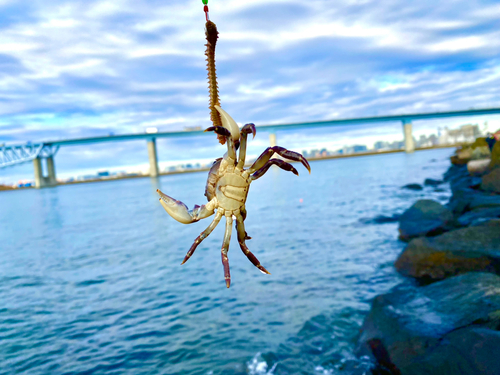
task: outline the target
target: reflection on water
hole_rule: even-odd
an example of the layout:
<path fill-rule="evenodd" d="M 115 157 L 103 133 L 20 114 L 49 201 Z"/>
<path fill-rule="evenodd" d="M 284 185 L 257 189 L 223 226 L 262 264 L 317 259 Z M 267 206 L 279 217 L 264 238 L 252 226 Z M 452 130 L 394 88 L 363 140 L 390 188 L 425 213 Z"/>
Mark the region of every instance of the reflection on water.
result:
<path fill-rule="evenodd" d="M 404 245 L 397 241 L 397 221 L 377 219 L 394 217 L 422 196 L 445 201 L 450 191 L 436 192 L 430 187 L 418 192 L 401 189 L 402 184 L 422 183 L 425 178 L 440 179 L 447 167 L 450 150 L 433 150 L 409 155 L 394 154 L 312 162 L 312 175 L 299 171 L 300 177 L 275 169 L 251 185 L 247 203 L 248 215 L 245 225 L 250 236 L 249 247 L 272 275 L 263 275 L 247 260 L 233 237 L 229 253 L 232 275 L 232 288 L 226 289 L 219 255 L 224 229 L 222 224 L 205 240 L 185 266 L 180 264 L 196 236 L 209 225 L 210 219 L 184 226 L 170 218 L 160 206 L 155 190 L 159 189 L 191 206 L 204 203 L 205 173 L 164 176 L 157 179 L 140 179 L 57 187 L 52 189 L 5 192 L 0 193 L 0 301 L 0 373 L 51 374 L 232 374 L 293 372 L 297 367 L 308 373 L 347 373 L 351 362 L 363 365 L 352 355 L 353 341 L 372 298 L 399 282 L 391 264 Z"/>

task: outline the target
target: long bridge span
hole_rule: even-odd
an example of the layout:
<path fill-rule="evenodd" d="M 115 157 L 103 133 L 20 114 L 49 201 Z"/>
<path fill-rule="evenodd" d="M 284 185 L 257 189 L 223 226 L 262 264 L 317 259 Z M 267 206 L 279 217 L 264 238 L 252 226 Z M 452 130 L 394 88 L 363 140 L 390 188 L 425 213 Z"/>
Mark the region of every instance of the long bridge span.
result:
<path fill-rule="evenodd" d="M 148 151 L 150 167 L 150 176 L 156 178 L 159 174 L 158 161 L 156 147 L 156 139 L 168 137 L 182 137 L 197 136 L 203 134 L 202 129 L 192 131 L 182 131 L 132 134 L 114 135 L 95 137 L 40 142 L 0 146 L 0 169 L 32 161 L 34 166 L 35 185 L 37 188 L 48 187 L 57 185 L 54 157 L 60 147 L 95 143 L 140 140 L 146 140 Z M 257 126 L 258 129 L 270 132 L 270 141 L 272 146 L 276 144 L 276 131 L 298 129 L 374 123 L 393 122 L 397 121 L 402 122 L 405 148 L 406 153 L 412 153 L 415 149 L 412 133 L 412 121 L 442 118 L 478 116 L 500 114 L 500 108 L 488 108 L 484 109 L 473 109 L 456 111 L 380 116 L 342 119 L 308 122 Z M 42 160 L 46 162 L 47 176 L 42 175 Z"/>

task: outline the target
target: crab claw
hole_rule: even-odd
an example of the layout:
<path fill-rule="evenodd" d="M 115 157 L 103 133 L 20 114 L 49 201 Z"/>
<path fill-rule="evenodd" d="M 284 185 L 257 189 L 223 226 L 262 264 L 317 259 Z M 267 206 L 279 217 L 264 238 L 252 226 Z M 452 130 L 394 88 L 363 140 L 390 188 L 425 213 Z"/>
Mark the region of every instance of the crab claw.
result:
<path fill-rule="evenodd" d="M 253 123 L 249 123 L 244 126 L 243 127 L 241 130 L 242 133 L 250 134 L 251 133 L 253 134 L 253 138 L 255 138 L 256 132 L 256 128 L 254 124 Z"/>
<path fill-rule="evenodd" d="M 216 134 L 221 135 L 227 137 L 231 136 L 231 134 L 229 130 L 222 126 L 213 126 L 204 130 L 204 132 L 214 131 Z"/>
<path fill-rule="evenodd" d="M 188 210 L 187 206 L 182 202 L 176 200 L 165 194 L 159 190 L 156 191 L 160 196 L 160 202 L 163 207 L 172 218 L 184 224 L 188 224 L 193 223 L 199 220 L 207 217 L 213 214 L 214 210 L 207 206 L 210 206 L 210 204 L 200 206 L 196 205 L 192 210 Z"/>
<path fill-rule="evenodd" d="M 214 105 L 214 107 L 219 113 L 221 117 L 222 124 L 226 129 L 230 131 L 231 135 L 231 137 L 234 142 L 239 141 L 240 135 L 240 131 L 238 126 L 228 113 L 223 110 L 220 106 L 216 105 Z"/>

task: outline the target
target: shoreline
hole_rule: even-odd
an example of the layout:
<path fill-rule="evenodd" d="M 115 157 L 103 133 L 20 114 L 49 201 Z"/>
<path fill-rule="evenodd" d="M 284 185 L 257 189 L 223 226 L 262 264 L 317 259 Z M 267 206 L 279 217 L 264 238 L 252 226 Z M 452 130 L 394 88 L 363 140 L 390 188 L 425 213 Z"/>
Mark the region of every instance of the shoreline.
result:
<path fill-rule="evenodd" d="M 344 155 L 331 155 L 319 157 L 310 157 L 306 159 L 309 161 L 315 161 L 347 158 L 354 157 L 370 156 L 388 154 L 405 152 L 404 148 L 395 150 L 373 151 L 355 153 Z M 67 182 L 59 182 L 53 187 L 89 183 L 114 181 L 126 179 L 145 178 L 150 178 L 149 174 L 143 174 L 139 175 L 134 175 L 116 176 L 109 178 L 98 178 Z M 210 167 L 203 168 L 166 172 L 159 173 L 158 177 L 172 175 L 210 171 Z M 454 148 L 462 146 L 464 144 L 455 144 L 451 145 L 442 145 L 420 148 L 415 148 L 415 152 L 428 150 L 448 148 Z M 5 185 L 0 185 L 0 192 L 5 191 L 14 191 L 31 189 L 35 189 L 35 186 L 23 187 L 12 187 Z"/>
<path fill-rule="evenodd" d="M 426 179 L 422 185 L 437 187 L 442 184 L 450 184 L 451 196 L 446 204 L 427 198 L 420 198 L 399 217 L 398 239 L 408 243 L 394 262 L 395 269 L 403 278 L 400 283 L 372 299 L 371 308 L 362 325 L 358 339 L 356 353 L 357 357 L 368 356 L 376 366 L 371 371 L 391 375 L 428 374 L 500 374 L 500 363 L 496 360 L 500 338 L 500 141 L 490 148 L 484 138 L 479 138 L 467 149 L 462 149 L 450 158 L 451 164 L 441 180 Z M 411 188 L 407 185 L 401 188 Z"/>

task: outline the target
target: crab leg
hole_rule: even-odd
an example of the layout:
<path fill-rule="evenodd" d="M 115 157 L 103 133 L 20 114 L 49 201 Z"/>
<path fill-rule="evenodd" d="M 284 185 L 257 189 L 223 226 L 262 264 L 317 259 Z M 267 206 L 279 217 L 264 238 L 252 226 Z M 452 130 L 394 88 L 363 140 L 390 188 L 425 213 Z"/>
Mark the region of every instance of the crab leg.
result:
<path fill-rule="evenodd" d="M 264 175 L 272 165 L 276 165 L 280 168 L 287 171 L 291 171 L 293 173 L 298 176 L 298 173 L 296 169 L 290 164 L 283 161 L 279 159 L 271 159 L 261 168 L 254 173 L 251 177 L 252 181 L 256 180 Z"/>
<path fill-rule="evenodd" d="M 224 271 L 224 275 L 226 283 L 226 287 L 229 288 L 231 279 L 230 275 L 230 271 L 227 254 L 228 252 L 230 241 L 232 229 L 232 224 L 233 220 L 230 211 L 228 216 L 226 213 L 226 224 L 225 233 L 221 250 L 221 255 Z"/>
<path fill-rule="evenodd" d="M 255 137 L 256 133 L 256 129 L 254 124 L 250 123 L 251 124 L 247 124 L 241 129 L 239 156 L 237 167 L 239 170 L 243 169 L 245 162 L 246 155 L 247 139 L 247 135 L 251 133 L 253 134 L 253 138 Z"/>
<path fill-rule="evenodd" d="M 219 209 L 217 212 L 215 217 L 211 224 L 196 238 L 193 244 L 187 253 L 182 263 L 180 264 L 182 265 L 191 257 L 198 246 L 206 237 L 208 237 L 215 228 L 219 223 L 223 215 L 222 210 Z"/>
<path fill-rule="evenodd" d="M 160 196 L 160 202 L 163 207 L 171 217 L 180 222 L 184 224 L 188 224 L 193 223 L 207 217 L 211 216 L 214 212 L 216 200 L 211 201 L 205 205 L 200 206 L 196 205 L 194 206 L 193 210 L 188 210 L 188 207 L 182 202 L 176 200 L 165 194 L 159 190 L 156 191 Z"/>
<path fill-rule="evenodd" d="M 247 235 L 245 230 L 243 218 L 241 214 L 237 214 L 236 217 L 237 221 L 236 226 L 239 244 L 243 252 L 247 257 L 261 272 L 266 274 L 270 274 L 260 263 L 253 253 L 249 250 L 245 243 L 245 239 L 249 238 Z"/>
<path fill-rule="evenodd" d="M 311 170 L 309 164 L 305 158 L 301 154 L 291 151 L 279 146 L 273 146 L 275 147 L 270 147 L 265 150 L 248 170 L 248 173 L 251 174 L 265 166 L 265 165 L 275 153 L 285 158 L 289 159 L 293 161 L 300 161 L 309 172 L 310 174 Z"/>

